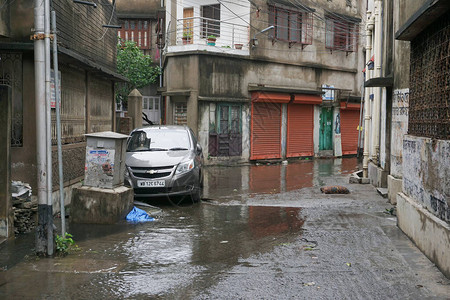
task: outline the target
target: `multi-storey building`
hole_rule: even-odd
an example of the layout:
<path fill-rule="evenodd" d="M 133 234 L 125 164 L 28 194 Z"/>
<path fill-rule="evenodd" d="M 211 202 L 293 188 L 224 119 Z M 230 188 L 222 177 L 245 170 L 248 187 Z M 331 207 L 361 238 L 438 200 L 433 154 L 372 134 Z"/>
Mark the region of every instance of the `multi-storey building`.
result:
<path fill-rule="evenodd" d="M 118 36 L 121 40 L 128 41 L 134 41 L 138 47 L 142 50 L 144 54 L 149 55 L 152 59 L 155 65 L 160 65 L 161 57 L 161 50 L 164 25 L 164 9 L 161 5 L 161 0 L 116 0 L 118 22 L 121 27 L 118 31 Z M 160 79 L 157 83 L 138 89 L 143 97 L 143 105 L 142 110 L 151 122 L 155 124 L 160 124 L 164 115 L 164 110 L 161 106 L 161 96 L 157 94 L 157 89 L 160 85 Z"/>
<path fill-rule="evenodd" d="M 61 117 L 64 181 L 65 187 L 80 182 L 84 175 L 84 166 L 86 144 L 84 134 L 94 132 L 115 130 L 114 119 L 114 82 L 125 79 L 116 73 L 116 57 L 117 31 L 103 26 L 117 24 L 114 6 L 114 1 L 102 0 L 94 1 L 97 7 L 83 5 L 65 0 L 53 0 L 52 9 L 56 11 L 56 17 L 58 40 L 59 74 L 61 89 Z M 34 27 L 34 1 L 30 0 L 16 1 L 0 0 L 0 84 L 7 92 L 1 95 L 3 107 L 0 127 L 3 132 L 2 139 L 5 168 L 5 182 L 9 186 L 10 179 L 23 181 L 30 184 L 35 195 L 37 191 L 36 142 L 36 119 L 34 49 L 30 36 Z M 0 198 L 1 218 L 0 235 L 6 234 L 7 219 L 12 217 L 9 199 L 9 187 Z M 53 187 L 57 190 L 58 178 L 56 154 L 55 105 L 52 106 L 52 119 L 53 171 Z M 59 198 L 54 196 L 54 212 L 58 210 Z M 70 193 L 66 193 L 66 200 L 70 199 Z M 11 165 L 7 160 L 8 156 L 11 160 Z"/>
<path fill-rule="evenodd" d="M 388 188 L 388 195 L 390 202 L 397 205 L 398 226 L 441 270 L 446 276 L 450 276 L 450 242 L 448 238 L 450 233 L 450 190 L 448 180 L 450 173 L 450 117 L 449 107 L 450 91 L 448 87 L 450 73 L 449 69 L 450 5 L 449 1 L 383 1 L 369 1 L 366 30 L 367 43 L 366 48 L 369 66 L 373 62 L 373 70 L 366 70 L 365 118 L 364 174 L 375 186 Z"/>
<path fill-rule="evenodd" d="M 224 1 L 218 0 L 200 1 L 166 1 L 166 33 L 164 57 L 164 83 L 161 92 L 165 99 L 167 123 L 188 124 L 198 135 L 209 164 L 219 161 L 242 161 L 266 159 L 284 159 L 294 157 L 326 155 L 333 156 L 356 154 L 357 148 L 361 90 L 363 81 L 362 66 L 365 60 L 361 36 L 363 32 L 362 15 L 365 10 L 365 1 L 354 0 L 344 1 L 290 1 L 286 0 L 272 1 Z"/>

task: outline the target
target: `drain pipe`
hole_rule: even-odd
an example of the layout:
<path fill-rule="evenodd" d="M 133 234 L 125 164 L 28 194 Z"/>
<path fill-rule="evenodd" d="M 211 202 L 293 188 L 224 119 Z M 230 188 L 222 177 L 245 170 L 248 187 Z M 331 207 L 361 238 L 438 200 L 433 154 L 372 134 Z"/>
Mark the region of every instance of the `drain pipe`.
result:
<path fill-rule="evenodd" d="M 381 110 L 381 88 L 377 86 L 374 90 L 374 102 L 372 132 L 372 155 L 371 159 L 374 164 L 378 165 L 379 161 L 380 143 L 380 128 L 381 118 L 380 114 Z M 375 0 L 375 15 L 374 56 L 374 77 L 378 78 L 381 77 L 381 66 L 382 44 L 382 37 L 381 8 L 381 4 L 382 4 L 380 0 Z"/>
<path fill-rule="evenodd" d="M 363 162 L 363 178 L 368 178 L 368 172 L 369 150 L 369 130 L 370 130 L 369 126 L 369 122 L 371 118 L 370 113 L 371 115 L 370 95 L 369 88 L 366 87 L 364 95 L 364 139 Z M 366 27 L 366 60 L 371 59 L 372 41 L 372 33 L 374 26 L 373 20 L 373 16 L 371 16 L 368 21 Z M 365 80 L 369 80 L 371 72 L 366 68 L 366 76 Z M 371 13 L 367 12 L 369 14 Z"/>

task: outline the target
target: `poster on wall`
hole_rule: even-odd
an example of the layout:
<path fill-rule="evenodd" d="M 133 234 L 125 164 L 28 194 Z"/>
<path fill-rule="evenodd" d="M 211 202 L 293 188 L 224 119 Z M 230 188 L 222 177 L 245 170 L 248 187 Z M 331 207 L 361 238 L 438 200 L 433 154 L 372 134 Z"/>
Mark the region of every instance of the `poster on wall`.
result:
<path fill-rule="evenodd" d="M 51 108 L 56 108 L 56 98 L 55 79 L 55 73 L 53 69 L 51 71 L 51 97 L 50 102 Z M 58 78 L 59 96 L 60 101 L 61 99 L 61 73 L 62 72 L 58 71 Z"/>
<path fill-rule="evenodd" d="M 97 187 L 112 187 L 113 185 L 114 163 L 115 149 L 98 149 L 88 146 L 86 156 L 85 175 L 85 185 Z"/>

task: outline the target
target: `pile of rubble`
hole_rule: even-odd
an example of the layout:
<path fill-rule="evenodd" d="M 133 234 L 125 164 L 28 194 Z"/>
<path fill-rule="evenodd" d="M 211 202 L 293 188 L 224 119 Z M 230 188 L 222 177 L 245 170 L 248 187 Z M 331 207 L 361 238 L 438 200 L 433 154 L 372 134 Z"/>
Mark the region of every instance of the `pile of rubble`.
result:
<path fill-rule="evenodd" d="M 37 221 L 37 201 L 32 201 L 31 196 L 32 192 L 31 187 L 27 184 L 20 181 L 12 181 L 12 200 L 14 215 L 14 226 L 15 234 L 25 233 L 30 232 L 36 227 Z"/>

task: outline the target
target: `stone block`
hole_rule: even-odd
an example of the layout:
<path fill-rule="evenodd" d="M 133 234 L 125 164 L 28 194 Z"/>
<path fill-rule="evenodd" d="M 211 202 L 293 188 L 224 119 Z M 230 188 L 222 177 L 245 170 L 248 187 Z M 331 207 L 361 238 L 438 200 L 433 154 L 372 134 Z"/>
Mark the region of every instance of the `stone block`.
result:
<path fill-rule="evenodd" d="M 390 175 L 389 174 L 387 178 L 388 184 L 388 198 L 391 204 L 396 205 L 397 203 L 397 194 L 401 192 L 402 192 L 402 181 L 404 181 L 400 178 L 395 178 L 394 176 Z"/>
<path fill-rule="evenodd" d="M 72 196 L 71 213 L 70 217 L 72 222 L 76 223 L 99 224 L 113 224 L 125 218 L 127 214 L 131 211 L 133 204 L 134 194 L 132 189 L 123 186 L 112 189 L 107 189 L 83 186 L 81 187 L 73 188 Z"/>
<path fill-rule="evenodd" d="M 446 277 L 450 278 L 450 225 L 432 214 L 424 207 L 403 193 L 397 194 L 397 214 L 398 226 L 417 246 L 441 271 Z"/>

